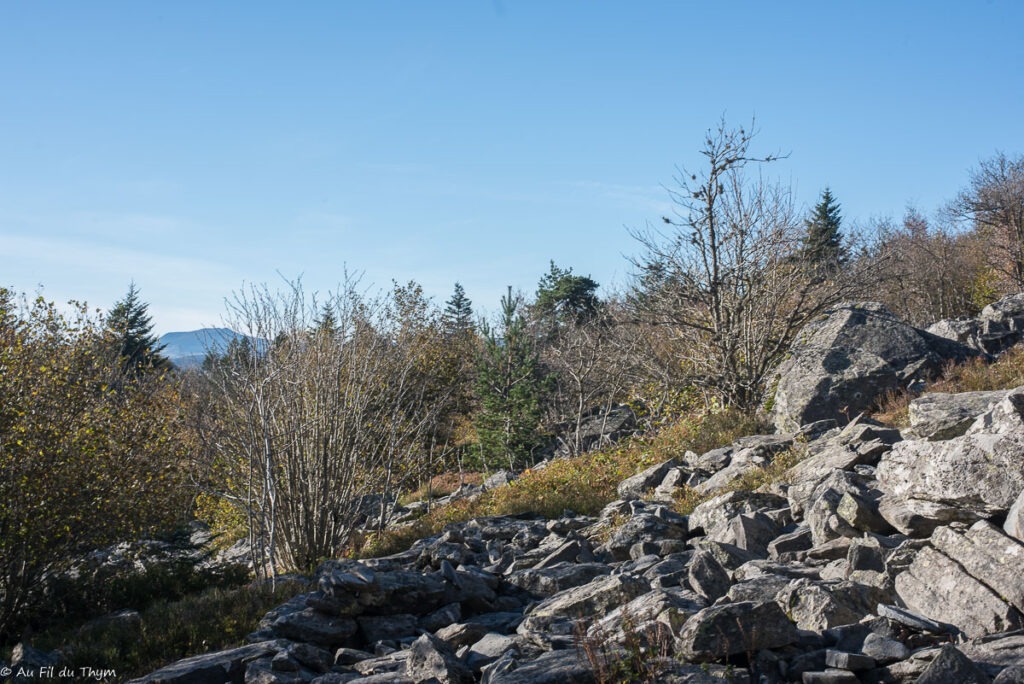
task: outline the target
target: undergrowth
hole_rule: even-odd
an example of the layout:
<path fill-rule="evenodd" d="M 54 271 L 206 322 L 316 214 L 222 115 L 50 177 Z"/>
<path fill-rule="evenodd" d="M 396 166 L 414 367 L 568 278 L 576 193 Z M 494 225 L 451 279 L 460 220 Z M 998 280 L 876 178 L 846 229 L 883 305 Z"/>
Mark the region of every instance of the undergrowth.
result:
<path fill-rule="evenodd" d="M 252 584 L 230 589 L 214 588 L 173 601 L 158 601 L 139 613 L 141 620 L 102 620 L 89 623 L 70 634 L 53 631 L 39 634 L 33 645 L 46 649 L 60 649 L 66 657 L 62 663 L 77 673 L 82 666 L 97 669 L 116 668 L 116 681 L 122 681 L 151 672 L 169 663 L 186 657 L 243 645 L 247 635 L 256 629 L 259 621 L 266 613 L 305 589 L 305 585 L 293 582 L 280 582 L 273 591 L 268 584 Z"/>
<path fill-rule="evenodd" d="M 607 504 L 617 498 L 617 487 L 620 482 L 650 466 L 674 458 L 682 458 L 688 450 L 701 453 L 734 441 L 740 437 L 767 431 L 769 427 L 762 418 L 736 411 L 723 411 L 702 416 L 685 417 L 651 435 L 630 438 L 604 449 L 574 457 L 554 460 L 542 468 L 526 471 L 508 486 L 486 492 L 473 501 L 463 500 L 434 509 L 410 525 L 371 537 L 355 554 L 360 557 L 372 557 L 391 554 L 407 549 L 417 540 L 440 532 L 446 525 L 478 517 L 532 513 L 549 518 L 561 517 L 567 509 L 581 515 L 595 515 Z"/>
<path fill-rule="evenodd" d="M 955 393 L 981 391 L 1008 390 L 1024 385 L 1024 348 L 1016 347 L 1005 352 L 996 360 L 990 363 L 979 357 L 959 365 L 947 365 L 940 377 L 926 386 L 922 393 Z M 909 404 L 915 396 L 906 391 L 888 392 L 879 403 L 878 409 L 873 413 L 873 417 L 882 422 L 895 427 L 909 427 Z"/>

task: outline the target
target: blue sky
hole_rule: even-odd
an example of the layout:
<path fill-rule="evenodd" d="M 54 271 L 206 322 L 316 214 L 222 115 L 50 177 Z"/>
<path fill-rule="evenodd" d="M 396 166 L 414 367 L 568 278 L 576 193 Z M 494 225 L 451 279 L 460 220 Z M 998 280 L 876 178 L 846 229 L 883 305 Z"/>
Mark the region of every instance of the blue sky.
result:
<path fill-rule="evenodd" d="M 460 280 L 478 309 L 494 311 L 507 284 L 531 293 L 550 259 L 606 284 L 626 283 L 636 245 L 627 232 L 667 213 L 666 191 L 678 166 L 697 167 L 703 134 L 723 116 L 738 126 L 757 116 L 759 150 L 790 152 L 771 172 L 794 187 L 801 205 L 810 206 L 829 184 L 851 223 L 902 214 L 908 203 L 930 213 L 965 185 L 970 167 L 997 150 L 1024 153 L 1023 2 L 580 2 L 496 0 L 420 2 L 7 2 L 0 11 L 0 284 L 62 300 L 76 298 L 106 309 L 136 281 L 161 333 L 220 323 L 224 298 L 247 283 L 275 283 L 301 275 L 307 290 L 330 290 L 346 268 L 379 287 L 415 278 L 441 304 Z"/>

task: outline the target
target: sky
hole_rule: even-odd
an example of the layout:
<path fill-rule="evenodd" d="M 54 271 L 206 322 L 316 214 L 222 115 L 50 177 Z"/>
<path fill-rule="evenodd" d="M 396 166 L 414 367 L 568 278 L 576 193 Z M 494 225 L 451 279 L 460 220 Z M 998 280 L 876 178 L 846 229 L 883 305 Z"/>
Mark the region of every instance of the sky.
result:
<path fill-rule="evenodd" d="M 307 291 L 329 292 L 350 272 L 371 288 L 415 280 L 442 306 L 459 280 L 479 312 L 495 312 L 507 285 L 532 295 L 550 260 L 612 288 L 627 285 L 639 246 L 630 234 L 672 210 L 667 191 L 679 169 L 699 169 L 705 132 L 724 118 L 731 127 L 757 122 L 753 151 L 789 153 L 764 172 L 793 188 L 800 207 L 811 208 L 826 185 L 833 190 L 849 227 L 903 214 L 908 205 L 930 214 L 967 184 L 970 169 L 997 151 L 1024 154 L 1024 1 L 658 2 L 524 0 L 233 2 L 48 2 L 0 1 L 0 285 L 57 301 L 76 299 L 107 309 L 135 282 L 160 334 L 221 324 L 227 298 L 250 283 L 279 288 L 300 277 Z"/>

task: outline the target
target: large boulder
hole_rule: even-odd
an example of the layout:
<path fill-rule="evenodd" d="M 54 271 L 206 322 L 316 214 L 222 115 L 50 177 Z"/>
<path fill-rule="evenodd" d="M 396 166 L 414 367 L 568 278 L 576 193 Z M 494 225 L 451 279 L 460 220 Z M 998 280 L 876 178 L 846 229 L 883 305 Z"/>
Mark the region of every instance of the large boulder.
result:
<path fill-rule="evenodd" d="M 780 648 L 796 642 L 800 638 L 796 628 L 774 600 L 760 602 L 736 602 L 706 608 L 687 620 L 679 635 L 678 646 L 686 658 L 695 662 L 704 662 L 746 653 L 755 653 L 762 649 Z"/>
<path fill-rule="evenodd" d="M 883 393 L 906 387 L 908 383 L 934 375 L 948 359 L 962 360 L 978 353 L 963 344 L 929 334 L 900 321 L 880 303 L 863 302 L 840 304 L 806 326 L 790 350 L 790 355 L 779 368 L 772 410 L 774 425 L 781 431 L 792 431 L 819 420 L 834 419 L 844 424 L 862 411 L 870 408 Z"/>
<path fill-rule="evenodd" d="M 964 436 L 945 441 L 929 442 L 910 440 L 898 443 L 882 459 L 876 473 L 878 480 L 888 493 L 900 498 L 928 501 L 952 507 L 965 513 L 960 519 L 974 520 L 1007 514 L 1024 487 L 1024 388 L 1018 388 L 975 421 Z"/>

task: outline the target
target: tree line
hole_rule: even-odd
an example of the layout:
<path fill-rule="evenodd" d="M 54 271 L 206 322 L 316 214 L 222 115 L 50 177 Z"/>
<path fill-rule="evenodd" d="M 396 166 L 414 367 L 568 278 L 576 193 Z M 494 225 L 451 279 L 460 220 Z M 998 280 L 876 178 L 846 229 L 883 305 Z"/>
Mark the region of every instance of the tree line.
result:
<path fill-rule="evenodd" d="M 146 307 L 135 285 L 105 316 L 79 305 L 68 313 L 47 302 L 0 291 L 0 634 L 9 633 L 38 594 L 40 578 L 87 549 L 162 528 L 195 515 L 248 536 L 258 568 L 272 575 L 277 569 L 306 569 L 352 545 L 352 530 L 370 520 L 382 525 L 395 494 L 444 471 L 526 468 L 556 451 L 577 455 L 591 446 L 586 425 L 626 404 L 651 428 L 684 413 L 727 407 L 756 411 L 770 391 L 770 376 L 805 323 L 842 300 L 871 298 L 916 324 L 973 313 L 1003 294 L 1024 290 L 1024 159 L 997 154 L 972 171 L 966 188 L 931 219 L 911 209 L 902 219 L 860 227 L 845 225 L 838 197 L 827 187 L 810 212 L 799 212 L 790 187 L 766 180 L 765 168 L 783 157 L 755 151 L 753 127 L 731 128 L 724 121 L 705 135 L 702 168 L 680 171 L 669 189 L 674 213 L 634 233 L 638 247 L 632 281 L 622 291 L 601 293 L 599 282 L 551 262 L 530 296 L 508 289 L 493 320 L 480 319 L 460 283 L 443 305 L 434 304 L 413 281 L 377 293 L 346 276 L 337 291 L 317 296 L 295 282 L 280 291 L 254 286 L 232 296 L 226 321 L 240 336 L 191 372 L 176 372 L 162 355 Z"/>

